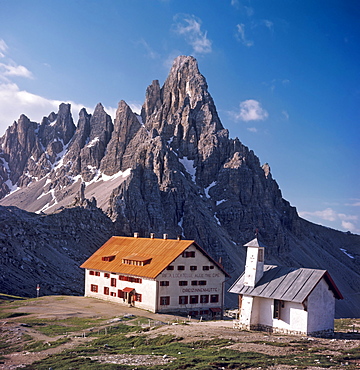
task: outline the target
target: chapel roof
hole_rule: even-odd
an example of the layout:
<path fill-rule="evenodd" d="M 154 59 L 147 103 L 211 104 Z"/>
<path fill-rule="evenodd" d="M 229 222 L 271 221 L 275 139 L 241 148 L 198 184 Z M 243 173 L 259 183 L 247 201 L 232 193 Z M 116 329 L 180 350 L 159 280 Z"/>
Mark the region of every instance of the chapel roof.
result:
<path fill-rule="evenodd" d="M 260 248 L 258 247 L 267 248 L 266 245 L 261 242 L 258 238 L 259 237 L 255 237 L 254 239 L 249 242 L 243 245 L 246 247 L 255 247 Z"/>
<path fill-rule="evenodd" d="M 344 298 L 332 279 L 329 273 L 325 270 L 305 268 L 298 268 L 278 266 L 268 265 L 264 265 L 264 274 L 254 287 L 244 285 L 244 273 L 239 277 L 228 291 L 234 293 L 252 296 L 303 303 L 323 277 L 338 300 Z"/>

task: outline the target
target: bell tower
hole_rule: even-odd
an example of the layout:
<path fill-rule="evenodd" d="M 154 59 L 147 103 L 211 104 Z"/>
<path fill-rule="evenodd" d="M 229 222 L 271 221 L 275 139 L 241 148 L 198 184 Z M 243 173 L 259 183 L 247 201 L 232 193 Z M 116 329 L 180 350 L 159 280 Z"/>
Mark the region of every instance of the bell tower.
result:
<path fill-rule="evenodd" d="M 255 238 L 243 246 L 247 247 L 246 262 L 244 276 L 245 274 L 244 281 L 244 286 L 254 287 L 261 278 L 263 274 L 264 270 L 264 259 L 265 245 L 259 241 L 257 235 Z"/>

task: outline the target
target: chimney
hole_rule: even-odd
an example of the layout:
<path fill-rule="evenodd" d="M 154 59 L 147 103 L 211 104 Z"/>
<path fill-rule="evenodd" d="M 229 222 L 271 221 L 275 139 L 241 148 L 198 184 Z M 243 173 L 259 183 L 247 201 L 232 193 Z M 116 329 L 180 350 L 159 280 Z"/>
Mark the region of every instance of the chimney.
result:
<path fill-rule="evenodd" d="M 163 239 L 166 240 L 167 240 L 168 236 L 168 234 L 164 233 L 163 235 Z"/>
<path fill-rule="evenodd" d="M 154 239 L 155 235 L 154 233 L 150 233 L 150 238 L 153 239 Z"/>
<path fill-rule="evenodd" d="M 181 235 L 177 235 L 177 239 L 179 242 L 182 238 L 182 236 Z"/>
<path fill-rule="evenodd" d="M 138 238 L 139 237 L 139 233 L 138 232 L 134 232 L 134 238 Z"/>

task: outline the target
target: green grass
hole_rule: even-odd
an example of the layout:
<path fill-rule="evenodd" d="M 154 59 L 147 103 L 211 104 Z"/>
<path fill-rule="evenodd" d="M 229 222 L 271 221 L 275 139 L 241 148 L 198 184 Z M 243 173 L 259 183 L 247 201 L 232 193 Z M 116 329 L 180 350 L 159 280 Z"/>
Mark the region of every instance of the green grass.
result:
<path fill-rule="evenodd" d="M 353 329 L 358 330 L 359 330 L 360 326 L 360 319 L 356 319 L 346 318 L 344 319 L 336 319 L 334 322 L 334 328 L 335 332 L 342 332 L 353 331 Z"/>
<path fill-rule="evenodd" d="M 268 341 L 256 340 L 258 341 L 254 341 L 251 343 L 258 344 L 262 344 L 271 346 L 280 347 L 288 347 L 289 345 L 288 343 L 280 342 L 276 342 Z"/>
<path fill-rule="evenodd" d="M 49 347 L 53 348 L 68 342 L 72 340 L 69 338 L 59 338 L 58 340 L 50 342 L 38 341 L 33 341 L 25 345 L 23 350 L 26 351 L 32 352 L 36 352 L 48 349 Z"/>
<path fill-rule="evenodd" d="M 19 317 L 29 315 L 29 313 L 17 312 L 0 312 L 0 319 L 5 319 Z"/>
<path fill-rule="evenodd" d="M 26 300 L 27 298 L 11 295 L 0 293 L 0 300 Z"/>
<path fill-rule="evenodd" d="M 108 322 L 103 319 L 98 319 L 80 318 L 74 317 L 61 320 L 57 319 L 42 319 L 26 318 L 21 321 L 26 323 L 40 332 L 48 336 L 52 336 L 63 335 L 67 333 L 75 332 L 88 329 L 97 325 Z"/>

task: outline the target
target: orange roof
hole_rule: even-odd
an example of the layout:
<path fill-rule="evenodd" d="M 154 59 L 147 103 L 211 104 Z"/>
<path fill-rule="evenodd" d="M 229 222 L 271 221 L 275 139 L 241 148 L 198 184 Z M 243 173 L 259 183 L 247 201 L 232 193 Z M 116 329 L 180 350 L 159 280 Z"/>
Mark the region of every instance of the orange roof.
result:
<path fill-rule="evenodd" d="M 113 236 L 88 259 L 79 267 L 91 269 L 151 278 L 156 278 L 161 272 L 192 244 L 206 256 L 223 271 L 225 275 L 228 275 L 209 255 L 192 240 L 179 240 L 165 239 L 145 238 L 125 237 Z M 151 259 L 149 263 L 142 266 L 122 262 L 127 259 L 131 259 L 135 261 L 141 261 L 147 259 Z M 104 261 L 102 257 L 115 256 L 114 260 L 108 261 Z"/>

